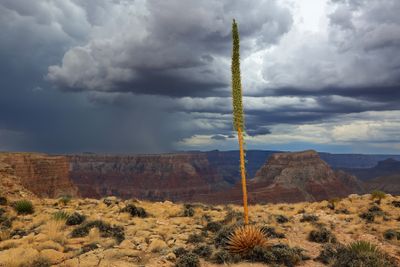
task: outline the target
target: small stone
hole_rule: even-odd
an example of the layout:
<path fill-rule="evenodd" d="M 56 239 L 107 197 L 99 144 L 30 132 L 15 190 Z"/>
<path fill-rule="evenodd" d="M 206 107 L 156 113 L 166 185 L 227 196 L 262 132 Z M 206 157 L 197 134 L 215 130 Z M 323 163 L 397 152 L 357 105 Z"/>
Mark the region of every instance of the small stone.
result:
<path fill-rule="evenodd" d="M 119 245 L 120 248 L 131 249 L 135 247 L 135 246 L 131 241 L 126 239 L 127 240 L 122 241 Z"/>
<path fill-rule="evenodd" d="M 167 254 L 165 258 L 170 261 L 175 261 L 176 259 L 176 255 L 173 253 L 171 252 Z"/>
<path fill-rule="evenodd" d="M 57 264 L 64 260 L 65 258 L 65 254 L 61 252 L 57 251 L 53 249 L 45 249 L 40 252 L 40 255 L 48 259 L 49 259 L 52 264 Z"/>

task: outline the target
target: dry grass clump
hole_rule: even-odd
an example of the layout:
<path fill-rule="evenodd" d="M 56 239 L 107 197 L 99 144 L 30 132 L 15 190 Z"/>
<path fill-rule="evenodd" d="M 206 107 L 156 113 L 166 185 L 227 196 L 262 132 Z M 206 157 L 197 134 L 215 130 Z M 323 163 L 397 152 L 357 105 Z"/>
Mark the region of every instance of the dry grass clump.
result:
<path fill-rule="evenodd" d="M 48 236 L 49 240 L 51 240 L 64 245 L 67 239 L 66 235 L 64 232 L 65 227 L 64 222 L 65 221 L 56 220 L 52 220 L 46 223 L 43 227 L 43 232 Z"/>
<path fill-rule="evenodd" d="M 228 239 L 227 244 L 228 250 L 232 253 L 242 255 L 247 255 L 255 246 L 263 247 L 267 245 L 267 240 L 263 231 L 259 228 L 255 226 L 251 225 L 246 225 L 237 228 L 234 232 Z"/>

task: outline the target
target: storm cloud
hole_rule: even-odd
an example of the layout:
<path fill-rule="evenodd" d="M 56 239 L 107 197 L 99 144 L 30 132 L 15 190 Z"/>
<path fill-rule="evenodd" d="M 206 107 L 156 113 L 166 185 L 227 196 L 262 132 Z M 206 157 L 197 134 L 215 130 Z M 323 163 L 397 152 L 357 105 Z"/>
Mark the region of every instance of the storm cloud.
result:
<path fill-rule="evenodd" d="M 398 132 L 400 128 L 398 117 L 400 109 L 400 2 L 396 0 L 340 0 L 280 1 L 276 0 L 238 1 L 187 1 L 125 0 L 121 1 L 93 0 L 37 1 L 5 0 L 0 3 L 0 72 L 2 76 L 0 80 L 0 150 L 32 150 L 58 153 L 87 151 L 121 153 L 141 153 L 193 149 L 231 149 L 237 146 L 232 124 L 230 86 L 231 22 L 234 17 L 238 22 L 241 39 L 241 59 L 247 144 L 249 148 L 288 149 L 316 148 L 322 150 L 349 152 L 400 152 Z"/>

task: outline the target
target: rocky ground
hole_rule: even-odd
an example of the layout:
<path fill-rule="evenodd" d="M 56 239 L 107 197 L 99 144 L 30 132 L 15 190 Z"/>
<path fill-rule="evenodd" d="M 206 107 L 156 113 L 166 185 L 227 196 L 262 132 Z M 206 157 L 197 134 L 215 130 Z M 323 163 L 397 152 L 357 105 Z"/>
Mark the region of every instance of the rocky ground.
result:
<path fill-rule="evenodd" d="M 224 250 L 224 235 L 229 227 L 241 223 L 241 206 L 227 205 L 214 206 L 199 204 L 186 205 L 169 202 L 150 202 L 135 200 L 124 201 L 113 197 L 99 200 L 91 199 L 48 199 L 32 198 L 34 214 L 18 214 L 13 205 L 15 199 L 0 199 L 0 266 L 176 266 L 185 266 L 179 256 L 189 251 L 199 254 L 200 266 L 219 266 L 224 262 L 233 266 L 266 266 L 266 263 L 250 263 L 248 259 L 231 264 L 234 260 L 222 257 Z M 379 205 L 373 202 L 370 195 L 351 195 L 335 202 L 335 207 L 327 201 L 310 203 L 253 205 L 249 209 L 251 222 L 265 229 L 268 239 L 269 245 L 285 244 L 290 248 L 298 247 L 303 250 L 302 255 L 291 262 L 275 262 L 284 266 L 327 266 L 317 259 L 326 243 L 345 244 L 358 240 L 369 241 L 400 263 L 400 196 L 386 196 Z M 313 229 L 325 233 L 319 238 L 310 238 L 310 233 Z"/>

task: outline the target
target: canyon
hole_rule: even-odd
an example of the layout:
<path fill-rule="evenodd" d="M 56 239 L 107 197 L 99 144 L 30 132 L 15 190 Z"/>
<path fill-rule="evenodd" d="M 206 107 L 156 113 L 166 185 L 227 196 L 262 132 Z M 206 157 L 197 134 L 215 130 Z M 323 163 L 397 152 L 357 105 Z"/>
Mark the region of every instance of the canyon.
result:
<path fill-rule="evenodd" d="M 226 203 L 238 203 L 242 201 L 240 178 L 238 165 L 239 155 L 237 151 L 215 151 L 205 152 L 196 151 L 165 154 L 141 155 L 105 155 L 88 153 L 71 155 L 49 155 L 37 153 L 0 153 L 0 162 L 7 165 L 23 186 L 36 195 L 42 197 L 58 197 L 64 195 L 98 198 L 114 195 L 124 199 L 136 198 L 157 201 L 169 200 L 183 202 Z M 388 169 L 386 164 L 397 163 L 396 159 L 388 159 L 384 157 L 399 158 L 395 155 L 347 155 L 320 153 L 311 150 L 301 152 L 285 153 L 274 151 L 251 150 L 246 152 L 249 199 L 250 203 L 263 202 L 286 202 L 315 201 L 345 196 L 352 193 L 361 193 L 376 189 L 386 190 L 392 188 L 398 188 L 399 179 L 393 177 L 392 173 L 383 172 L 387 176 L 384 188 L 379 181 L 363 182 L 362 173 L 373 173 L 377 175 Z M 351 163 L 355 168 L 345 168 Z M 379 162 L 383 158 L 384 162 Z"/>

